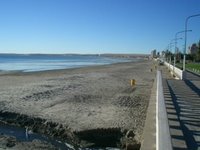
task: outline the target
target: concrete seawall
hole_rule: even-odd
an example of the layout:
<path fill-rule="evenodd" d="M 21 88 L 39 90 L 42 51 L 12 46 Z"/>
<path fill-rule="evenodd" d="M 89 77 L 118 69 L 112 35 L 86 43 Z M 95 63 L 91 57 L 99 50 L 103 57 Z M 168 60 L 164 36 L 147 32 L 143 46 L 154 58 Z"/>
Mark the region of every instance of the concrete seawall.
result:
<path fill-rule="evenodd" d="M 147 113 L 145 124 L 143 135 L 143 140 L 141 144 L 141 149 L 139 150 L 156 150 L 156 96 L 157 82 L 156 78 L 155 78 L 153 86 L 151 93 L 151 95 L 148 108 Z"/>
<path fill-rule="evenodd" d="M 170 136 L 168 120 L 166 110 L 164 99 L 163 89 L 162 82 L 162 75 L 160 71 L 157 71 L 157 75 L 153 86 L 148 108 L 144 131 L 143 136 L 143 141 L 141 145 L 141 150 L 172 150 L 171 138 Z"/>
<path fill-rule="evenodd" d="M 166 109 L 165 103 L 163 90 L 162 77 L 161 71 L 157 71 L 157 86 L 156 109 L 156 150 L 172 150 L 171 136 L 170 135 L 168 119 Z"/>

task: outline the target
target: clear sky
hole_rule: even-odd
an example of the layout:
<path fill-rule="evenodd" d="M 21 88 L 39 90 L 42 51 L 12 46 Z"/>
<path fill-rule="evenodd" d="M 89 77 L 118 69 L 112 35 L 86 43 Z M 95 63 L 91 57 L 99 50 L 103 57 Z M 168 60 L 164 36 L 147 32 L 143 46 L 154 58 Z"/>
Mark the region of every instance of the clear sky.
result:
<path fill-rule="evenodd" d="M 0 0 L 0 53 L 150 53 L 151 49 L 164 50 L 174 37 L 176 32 L 184 30 L 184 23 L 187 16 L 200 13 L 200 0 Z M 194 30 L 188 34 L 188 45 L 194 42 L 198 42 L 200 39 L 200 17 L 196 17 L 191 19 L 188 24 L 188 28 Z M 183 40 L 180 40 L 178 45 L 181 50 L 183 47 Z M 184 34 L 179 34 L 180 37 L 184 37 Z"/>

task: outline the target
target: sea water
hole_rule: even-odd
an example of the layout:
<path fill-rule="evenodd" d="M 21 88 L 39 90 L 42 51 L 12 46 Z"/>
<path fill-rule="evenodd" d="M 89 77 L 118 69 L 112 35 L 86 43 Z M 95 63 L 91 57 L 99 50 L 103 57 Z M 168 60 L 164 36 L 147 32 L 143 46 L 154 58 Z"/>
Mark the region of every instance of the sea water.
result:
<path fill-rule="evenodd" d="M 57 55 L 37 54 L 26 55 L 24 54 L 0 54 L 0 71 L 17 71 L 30 72 L 37 71 L 54 70 L 59 69 L 76 68 L 89 66 L 100 65 L 111 64 L 121 62 L 126 62 L 130 61 L 130 59 L 120 58 L 104 57 L 97 55 Z"/>

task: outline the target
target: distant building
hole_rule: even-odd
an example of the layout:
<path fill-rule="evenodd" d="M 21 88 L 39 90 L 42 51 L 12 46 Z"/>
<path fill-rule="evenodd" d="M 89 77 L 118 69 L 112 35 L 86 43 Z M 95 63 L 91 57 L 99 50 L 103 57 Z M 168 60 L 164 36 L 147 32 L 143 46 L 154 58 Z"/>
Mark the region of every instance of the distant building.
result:
<path fill-rule="evenodd" d="M 160 52 L 157 52 L 157 57 L 160 57 Z"/>
<path fill-rule="evenodd" d="M 192 45 L 189 49 L 189 54 L 197 54 L 198 50 L 198 47 L 196 43 L 192 44 Z"/>
<path fill-rule="evenodd" d="M 156 52 L 156 50 L 152 50 L 151 53 L 151 58 L 156 58 L 157 57 Z"/>
<path fill-rule="evenodd" d="M 162 51 L 161 54 L 162 57 L 165 57 L 165 51 Z"/>

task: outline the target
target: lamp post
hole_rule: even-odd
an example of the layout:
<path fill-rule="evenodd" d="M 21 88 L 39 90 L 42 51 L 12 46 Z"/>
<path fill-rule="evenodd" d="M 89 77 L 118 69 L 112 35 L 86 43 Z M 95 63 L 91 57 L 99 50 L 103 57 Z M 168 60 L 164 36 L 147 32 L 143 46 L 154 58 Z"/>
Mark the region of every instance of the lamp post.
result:
<path fill-rule="evenodd" d="M 168 59 L 168 63 L 171 64 L 171 48 L 173 43 L 174 44 L 171 39 L 171 42 L 168 44 L 168 55 L 170 55 L 168 56 L 170 58 Z M 170 57 L 169 56 L 170 56 Z"/>
<path fill-rule="evenodd" d="M 168 52 L 169 58 L 169 63 L 168 61 L 169 65 L 168 67 L 170 71 L 171 59 L 171 54 L 172 54 L 171 50 L 172 46 L 174 43 L 175 42 L 171 42 L 175 39 L 171 40 L 171 41 L 168 46 L 169 54 Z"/>
<path fill-rule="evenodd" d="M 185 61 L 186 57 L 185 59 L 186 55 L 185 57 L 186 53 L 186 49 L 187 41 L 187 24 L 189 19 L 191 18 L 200 16 L 200 14 L 195 14 L 197 15 L 192 15 L 187 17 L 185 21 L 185 42 L 184 51 L 183 64 L 183 71 L 185 71 Z"/>
<path fill-rule="evenodd" d="M 175 53 L 176 53 L 176 44 L 177 44 L 177 40 L 182 39 L 182 38 L 177 38 L 177 34 L 175 35 L 175 39 L 172 40 L 172 41 L 174 40 L 175 41 L 174 44 L 175 44 L 175 50 L 174 50 L 174 63 L 173 63 L 173 74 L 175 74 L 174 68 L 175 68 L 176 56 L 175 56 Z M 179 32 L 176 32 L 179 33 Z M 180 33 L 182 33 L 180 32 Z"/>
<path fill-rule="evenodd" d="M 186 32 L 191 32 L 193 30 L 184 30 L 177 32 L 175 35 L 175 43 L 174 56 L 174 68 L 176 65 L 176 53 L 177 43 L 178 37 L 177 39 L 178 34 Z"/>
<path fill-rule="evenodd" d="M 169 45 L 171 46 L 169 46 L 170 56 L 170 60 L 169 64 L 171 65 L 171 48 L 173 43 L 171 41 Z"/>
<path fill-rule="evenodd" d="M 172 44 L 176 44 L 176 42 L 178 39 L 183 39 L 181 38 L 174 38 L 176 39 L 172 39 L 169 45 L 170 47 L 170 54 L 171 52 L 172 54 L 171 49 Z M 170 65 L 171 63 L 171 53 L 170 55 Z M 174 64 L 173 66 L 173 75 L 174 73 Z M 175 42 L 173 42 L 174 40 Z"/>

